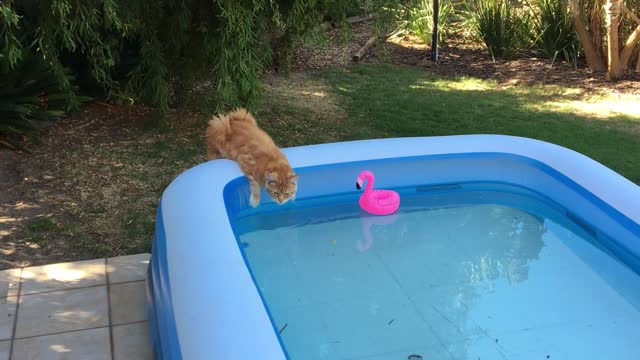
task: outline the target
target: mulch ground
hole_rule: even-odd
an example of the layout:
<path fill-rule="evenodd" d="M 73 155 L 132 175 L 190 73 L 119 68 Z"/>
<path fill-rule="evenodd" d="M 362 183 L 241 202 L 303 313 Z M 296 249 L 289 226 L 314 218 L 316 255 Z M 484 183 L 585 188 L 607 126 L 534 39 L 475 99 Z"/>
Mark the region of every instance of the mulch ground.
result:
<path fill-rule="evenodd" d="M 47 135 L 36 143 L 28 144 L 29 152 L 0 150 L 0 229 L 0 269 L 65 261 L 83 260 L 102 255 L 80 243 L 93 244 L 91 240 L 77 237 L 83 229 L 65 226 L 84 216 L 98 218 L 100 214 L 85 214 L 88 205 L 103 201 L 96 194 L 105 190 L 113 167 L 123 166 L 119 164 L 106 163 L 97 152 L 109 145 L 140 141 L 144 135 L 143 124 L 148 117 L 150 110 L 141 107 L 127 108 L 98 103 L 94 103 L 68 117 L 56 121 L 47 131 Z M 82 235 L 92 237 L 99 234 L 84 231 Z M 34 219 L 43 220 L 35 223 Z"/>
<path fill-rule="evenodd" d="M 436 74 L 455 77 L 462 76 L 493 80 L 506 86 L 542 84 L 551 84 L 581 89 L 587 92 L 608 92 L 630 94 L 640 94 L 640 74 L 634 73 L 627 74 L 625 79 L 615 82 L 609 81 L 605 73 L 593 73 L 582 64 L 577 69 L 567 62 L 558 59 L 554 62 L 530 51 L 509 60 L 499 59 L 493 60 L 489 55 L 487 50 L 477 44 L 463 41 L 451 41 L 445 46 L 439 48 L 439 56 L 437 64 L 432 61 L 430 48 L 422 43 L 415 36 L 390 37 L 375 44 L 365 55 L 361 62 L 366 63 L 389 63 L 420 68 Z M 310 47 L 300 47 L 294 52 L 293 67 L 294 71 L 314 71 L 331 66 L 353 64 L 352 56 L 365 44 L 372 34 L 370 22 L 353 24 L 351 39 L 346 42 L 342 41 L 344 35 L 337 29 L 329 29 L 328 34 L 329 40 L 326 46 Z"/>

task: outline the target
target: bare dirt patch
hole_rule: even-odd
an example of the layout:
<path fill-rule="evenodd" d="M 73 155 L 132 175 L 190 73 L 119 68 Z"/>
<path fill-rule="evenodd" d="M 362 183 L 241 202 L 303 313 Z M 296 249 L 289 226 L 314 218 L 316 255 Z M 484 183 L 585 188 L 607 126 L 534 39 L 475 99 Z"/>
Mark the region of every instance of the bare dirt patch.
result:
<path fill-rule="evenodd" d="M 264 89 L 266 94 L 271 97 L 275 97 L 283 99 L 288 99 L 289 104 L 308 111 L 325 118 L 330 121 L 336 120 L 336 117 L 343 117 L 346 115 L 344 111 L 340 106 L 337 99 L 330 90 L 329 86 L 321 80 L 313 78 L 303 73 L 293 73 L 287 77 L 271 76 L 267 77 L 264 82 Z"/>
<path fill-rule="evenodd" d="M 425 56 L 426 50 L 422 50 L 414 46 L 416 38 L 407 37 L 395 42 L 389 41 L 385 44 L 392 62 L 400 64 L 420 67 L 437 74 L 451 76 L 464 76 L 495 80 L 503 86 L 516 86 L 520 85 L 549 84 L 581 89 L 585 92 L 610 93 L 640 94 L 640 75 L 630 72 L 625 79 L 615 82 L 609 81 L 604 73 L 593 73 L 585 68 L 575 68 L 569 63 L 558 60 L 554 62 L 531 53 L 527 55 L 524 54 L 512 60 L 496 59 L 491 59 L 485 50 L 476 45 L 454 44 L 439 50 L 439 60 L 436 64 L 430 60 L 429 55 Z M 385 60 L 374 53 L 367 60 L 374 62 Z"/>
<path fill-rule="evenodd" d="M 306 45 L 301 45 L 293 50 L 291 68 L 295 72 L 319 70 L 331 66 L 347 65 L 352 63 L 352 57 L 367 41 L 371 36 L 372 32 L 370 23 L 366 22 L 361 22 L 352 25 L 350 32 L 345 33 L 335 28 L 328 29 L 326 33 L 326 39 L 317 43 Z"/>
<path fill-rule="evenodd" d="M 184 111 L 179 116 L 182 129 L 189 129 L 190 134 L 185 134 L 185 130 L 166 131 L 148 130 L 151 110 L 143 107 L 123 107 L 97 103 L 53 124 L 41 143 L 32 145 L 30 154 L 1 150 L 0 155 L 0 171 L 7 186 L 0 191 L 1 258 L 0 268 L 5 268 L 118 255 L 149 250 L 155 210 L 162 190 L 179 172 L 202 160 L 200 136 L 193 136 L 198 128 L 199 117 Z"/>
<path fill-rule="evenodd" d="M 332 142 L 344 139 L 345 133 L 344 123 L 347 115 L 326 83 L 317 77 L 306 73 L 292 73 L 287 77 L 275 76 L 271 75 L 266 77 L 264 83 L 264 94 L 258 110 L 258 120 L 261 126 L 271 135 L 280 146 L 291 146 L 303 144 Z"/>

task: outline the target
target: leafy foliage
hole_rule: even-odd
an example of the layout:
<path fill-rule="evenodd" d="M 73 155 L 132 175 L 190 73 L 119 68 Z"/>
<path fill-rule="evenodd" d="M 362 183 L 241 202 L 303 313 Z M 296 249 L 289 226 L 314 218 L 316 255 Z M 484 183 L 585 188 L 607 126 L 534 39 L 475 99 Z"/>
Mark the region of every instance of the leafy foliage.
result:
<path fill-rule="evenodd" d="M 581 48 L 575 29 L 572 17 L 568 9 L 568 0 L 538 0 L 535 4 L 535 15 L 533 19 L 534 28 L 535 42 L 546 57 L 554 59 L 560 54 L 569 62 L 576 66 Z"/>
<path fill-rule="evenodd" d="M 37 133 L 48 120 L 63 115 L 70 107 L 67 94 L 61 91 L 60 85 L 56 78 L 50 74 L 46 63 L 37 57 L 27 55 L 11 72 L 0 68 L 0 144 L 14 148 L 18 143 L 19 138 Z M 86 98 L 80 97 L 75 101 L 82 101 Z"/>
<path fill-rule="evenodd" d="M 19 16 L 7 5 L 1 2 L 0 4 L 0 64 L 7 63 L 13 67 L 22 59 L 22 46 L 15 34 L 16 33 L 19 21 Z"/>
<path fill-rule="evenodd" d="M 473 32 L 485 45 L 493 58 L 507 58 L 513 55 L 517 51 L 527 47 L 530 42 L 530 38 L 531 18 L 529 13 L 514 3 L 509 0 L 472 0 L 468 3 L 467 16 L 467 20 L 470 27 Z"/>
<path fill-rule="evenodd" d="M 400 11 L 398 12 L 399 22 L 399 26 L 401 30 L 415 35 L 419 37 L 426 43 L 431 46 L 433 30 L 433 16 L 434 12 L 433 5 L 433 0 L 412 0 L 405 4 L 401 5 Z M 454 12 L 454 6 L 449 2 L 444 1 L 440 3 L 438 21 L 438 42 L 444 44 L 446 40 L 448 27 L 450 19 Z"/>
<path fill-rule="evenodd" d="M 284 55 L 297 39 L 305 38 L 317 26 L 326 10 L 331 8 L 335 17 L 352 6 L 353 0 L 219 0 L 160 0 L 152 3 L 142 0 L 23 0 L 0 2 L 0 60 L 9 64 L 14 71 L 26 52 L 35 52 L 43 59 L 72 106 L 78 104 L 71 83 L 69 68 L 85 87 L 92 87 L 116 98 L 128 98 L 144 102 L 155 106 L 161 119 L 172 102 L 181 100 L 199 83 L 212 83 L 214 89 L 210 95 L 220 107 L 251 104 L 259 89 L 259 77 L 264 68 L 272 64 L 275 52 Z"/>

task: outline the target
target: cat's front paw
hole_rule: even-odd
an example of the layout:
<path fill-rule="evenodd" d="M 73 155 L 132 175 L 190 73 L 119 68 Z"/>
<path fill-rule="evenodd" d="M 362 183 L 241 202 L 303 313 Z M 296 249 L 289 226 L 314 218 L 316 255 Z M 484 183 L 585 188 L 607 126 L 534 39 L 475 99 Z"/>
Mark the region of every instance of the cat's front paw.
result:
<path fill-rule="evenodd" d="M 250 205 L 254 208 L 255 208 L 259 205 L 260 201 L 260 197 L 259 195 L 251 194 L 250 199 Z"/>

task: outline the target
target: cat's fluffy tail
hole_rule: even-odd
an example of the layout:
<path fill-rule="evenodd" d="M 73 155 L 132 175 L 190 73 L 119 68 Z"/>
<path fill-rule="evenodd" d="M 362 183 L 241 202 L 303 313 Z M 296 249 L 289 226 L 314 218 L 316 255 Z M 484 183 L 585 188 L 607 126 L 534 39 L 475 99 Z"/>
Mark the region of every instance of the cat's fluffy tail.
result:
<path fill-rule="evenodd" d="M 227 140 L 227 134 L 230 133 L 229 119 L 224 116 L 219 117 L 214 115 L 209 122 L 206 131 L 207 155 L 207 160 L 213 160 L 221 157 L 220 149 L 224 148 Z"/>
<path fill-rule="evenodd" d="M 244 108 L 238 108 L 231 112 L 230 112 L 223 116 L 231 121 L 237 122 L 238 121 L 244 121 L 252 123 L 253 125 L 257 125 L 257 124 L 254 118 L 248 110 Z"/>
<path fill-rule="evenodd" d="M 224 149 L 228 138 L 232 131 L 232 126 L 231 122 L 246 121 L 256 125 L 256 122 L 252 115 L 245 108 L 239 108 L 226 114 L 220 114 L 212 116 L 206 131 L 207 149 L 207 156 L 208 160 L 212 160 L 221 157 L 220 149 Z"/>

